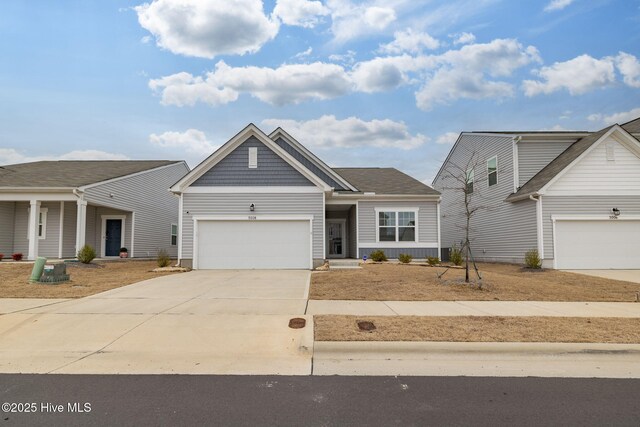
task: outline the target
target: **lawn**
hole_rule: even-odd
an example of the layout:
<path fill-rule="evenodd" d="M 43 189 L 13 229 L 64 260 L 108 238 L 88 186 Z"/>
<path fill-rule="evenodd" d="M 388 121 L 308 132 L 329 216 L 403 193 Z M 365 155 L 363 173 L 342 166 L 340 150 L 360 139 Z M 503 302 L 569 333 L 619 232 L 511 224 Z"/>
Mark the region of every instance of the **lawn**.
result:
<path fill-rule="evenodd" d="M 33 267 L 33 263 L 0 263 L 0 298 L 76 298 L 83 297 L 137 282 L 172 273 L 156 273 L 149 271 L 158 266 L 155 261 L 140 261 L 129 260 L 113 262 L 93 262 L 90 267 L 71 264 L 67 267 L 67 271 L 71 276 L 71 281 L 54 285 L 37 283 L 33 284 L 28 282 Z"/>
<path fill-rule="evenodd" d="M 472 317 L 375 316 L 320 315 L 314 316 L 316 341 L 436 341 L 459 342 L 567 342 L 590 343 L 640 343 L 640 319 L 630 318 L 586 318 L 564 317 Z M 377 329 L 370 331 L 361 331 L 357 324 L 362 321 L 368 321 L 373 323 Z"/>
<path fill-rule="evenodd" d="M 309 299 L 340 300 L 438 301 L 469 300 L 542 301 L 621 301 L 632 302 L 636 300 L 636 293 L 640 291 L 640 284 L 552 270 L 534 272 L 523 270 L 520 265 L 483 263 L 478 265 L 483 278 L 483 289 L 464 283 L 464 270 L 450 269 L 441 280 L 437 278 L 437 274 L 445 270 L 441 267 L 434 267 L 386 263 L 382 264 L 366 264 L 363 269 L 313 272 Z"/>

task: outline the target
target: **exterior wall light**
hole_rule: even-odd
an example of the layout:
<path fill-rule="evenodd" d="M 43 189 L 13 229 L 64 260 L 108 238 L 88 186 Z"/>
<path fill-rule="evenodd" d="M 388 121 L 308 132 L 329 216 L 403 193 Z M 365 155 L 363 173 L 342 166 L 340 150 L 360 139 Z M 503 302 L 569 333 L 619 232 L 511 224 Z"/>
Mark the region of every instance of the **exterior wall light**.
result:
<path fill-rule="evenodd" d="M 249 208 L 251 212 L 252 210 L 252 213 L 255 209 L 255 204 L 251 203 Z"/>
<path fill-rule="evenodd" d="M 618 217 L 620 214 L 621 213 L 619 209 L 614 207 L 613 209 L 612 207 L 612 212 L 614 216 Z"/>

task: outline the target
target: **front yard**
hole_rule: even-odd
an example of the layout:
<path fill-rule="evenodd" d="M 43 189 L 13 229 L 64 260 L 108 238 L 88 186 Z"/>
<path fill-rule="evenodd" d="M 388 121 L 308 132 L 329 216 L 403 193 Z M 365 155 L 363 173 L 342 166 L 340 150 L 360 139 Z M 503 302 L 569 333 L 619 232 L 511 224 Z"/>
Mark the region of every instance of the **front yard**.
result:
<path fill-rule="evenodd" d="M 126 260 L 128 261 L 104 262 L 93 262 L 89 266 L 69 264 L 67 271 L 71 276 L 71 281 L 58 284 L 28 283 L 33 263 L 0 263 L 0 298 L 80 298 L 148 279 L 171 273 L 156 273 L 149 271 L 157 267 L 156 261 L 142 261 Z"/>
<path fill-rule="evenodd" d="M 525 271 L 519 265 L 482 263 L 478 265 L 484 281 L 482 290 L 464 283 L 464 269 L 450 269 L 441 280 L 437 278 L 437 273 L 444 271 L 444 267 L 432 267 L 385 263 L 383 264 L 366 264 L 363 269 L 316 272 L 312 275 L 310 299 L 327 300 L 421 301 L 488 300 L 517 301 L 606 301 L 631 302 L 636 301 L 636 293 L 640 291 L 640 284 L 613 280 L 553 270 L 546 270 L 537 272 Z"/>

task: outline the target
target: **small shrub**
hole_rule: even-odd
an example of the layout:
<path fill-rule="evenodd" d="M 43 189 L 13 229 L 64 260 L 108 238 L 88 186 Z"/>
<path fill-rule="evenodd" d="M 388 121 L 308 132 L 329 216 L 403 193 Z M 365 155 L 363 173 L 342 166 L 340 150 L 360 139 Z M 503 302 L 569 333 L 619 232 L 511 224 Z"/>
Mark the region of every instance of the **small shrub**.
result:
<path fill-rule="evenodd" d="M 121 247 L 119 251 L 119 252 L 124 253 L 128 253 L 128 249 L 125 247 Z"/>
<path fill-rule="evenodd" d="M 449 258 L 450 262 L 457 266 L 461 266 L 463 262 L 463 254 L 461 249 L 454 244 L 451 248 Z"/>
<path fill-rule="evenodd" d="M 537 249 L 533 249 L 528 251 L 527 251 L 525 255 L 525 265 L 527 268 L 534 269 L 541 269 L 542 267 L 542 260 L 541 260 Z"/>
<path fill-rule="evenodd" d="M 4 255 L 5 254 L 0 253 L 0 261 L 3 259 Z"/>
<path fill-rule="evenodd" d="M 96 253 L 93 247 L 89 245 L 85 245 L 78 251 L 77 256 L 78 260 L 82 263 L 87 264 L 91 263 L 92 260 L 96 258 Z"/>
<path fill-rule="evenodd" d="M 411 262 L 413 258 L 412 255 L 408 254 L 401 253 L 400 255 L 399 253 L 398 259 L 401 263 L 406 264 L 410 263 Z"/>
<path fill-rule="evenodd" d="M 23 258 L 23 254 L 21 253 L 16 253 L 12 254 L 12 259 L 15 261 L 21 261 Z"/>
<path fill-rule="evenodd" d="M 387 257 L 384 252 L 383 250 L 376 250 L 372 252 L 371 251 L 369 258 L 373 261 L 378 262 L 387 261 Z"/>
<path fill-rule="evenodd" d="M 426 259 L 427 262 L 429 266 L 434 266 L 439 264 L 440 262 L 440 261 L 439 257 L 432 257 L 428 256 Z"/>
<path fill-rule="evenodd" d="M 165 249 L 162 249 L 158 251 L 157 256 L 157 266 L 161 268 L 169 266 L 171 260 L 168 253 Z"/>

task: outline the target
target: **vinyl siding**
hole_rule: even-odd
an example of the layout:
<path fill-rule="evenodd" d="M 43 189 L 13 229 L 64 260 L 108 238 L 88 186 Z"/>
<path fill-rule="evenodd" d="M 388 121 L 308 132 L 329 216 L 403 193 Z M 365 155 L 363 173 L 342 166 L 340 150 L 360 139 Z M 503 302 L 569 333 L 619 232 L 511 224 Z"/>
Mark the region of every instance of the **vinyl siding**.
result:
<path fill-rule="evenodd" d="M 331 187 L 335 188 L 337 190 L 348 190 L 333 179 L 326 173 L 312 162 L 303 154 L 287 142 L 282 138 L 277 138 L 275 141 L 277 145 L 284 149 L 288 153 L 313 173 L 321 179 Z"/>
<path fill-rule="evenodd" d="M 475 176 L 474 191 L 471 196 L 472 206 L 483 206 L 472 216 L 470 239 L 474 257 L 480 260 L 515 262 L 523 260 L 525 252 L 537 246 L 536 202 L 529 200 L 513 203 L 504 202 L 505 198 L 513 192 L 513 181 L 514 171 L 512 137 L 486 135 L 463 135 L 454 150 L 433 187 L 442 193 L 441 212 L 441 236 L 443 248 L 450 248 L 454 243 L 459 246 L 464 239 L 466 216 L 463 202 L 464 196 L 457 183 L 451 177 L 447 178 L 448 173 L 457 175 L 456 168 L 450 164 L 465 166 L 473 152 L 479 160 L 478 164 L 474 171 Z M 486 161 L 494 156 L 498 157 L 498 184 L 488 187 Z"/>
<path fill-rule="evenodd" d="M 600 195 L 623 194 L 640 196 L 640 158 L 614 139 L 610 137 L 597 145 L 583 158 L 576 164 L 570 168 L 552 185 L 546 190 L 545 195 L 561 196 L 582 195 Z M 607 160 L 607 148 L 611 143 L 614 153 L 614 160 Z"/>
<path fill-rule="evenodd" d="M 59 254 L 59 249 L 58 245 L 59 239 L 59 226 L 60 202 L 41 202 L 41 208 L 47 208 L 46 231 L 45 239 L 39 239 L 38 246 L 38 256 L 50 258 L 57 258 Z M 28 231 L 28 219 L 30 206 L 30 202 L 15 202 L 14 231 L 14 247 L 13 252 L 21 252 L 26 260 L 28 255 L 28 241 L 27 237 Z"/>
<path fill-rule="evenodd" d="M 434 201 L 359 201 L 358 215 L 359 239 L 360 243 L 376 243 L 376 235 L 377 219 L 375 209 L 392 208 L 418 208 L 417 227 L 418 225 L 418 242 L 423 243 L 432 243 L 437 244 L 437 203 Z M 399 241 L 397 245 L 401 246 L 403 244 Z"/>
<path fill-rule="evenodd" d="M 182 259 L 193 259 L 193 216 L 213 216 L 218 215 L 222 216 L 275 215 L 313 215 L 313 259 L 324 259 L 323 235 L 324 229 L 323 193 L 302 193 L 298 194 L 272 193 L 247 194 L 243 193 L 220 194 L 184 193 L 183 198 L 182 249 Z M 256 207 L 255 212 L 250 212 L 248 206 L 253 203 Z"/>
<path fill-rule="evenodd" d="M 178 224 L 178 198 L 169 192 L 168 188 L 185 175 L 189 171 L 184 163 L 177 163 L 172 165 L 148 171 L 144 173 L 103 184 L 87 189 L 85 193 L 85 199 L 90 203 L 127 212 L 125 245 L 131 252 L 131 212 L 135 212 L 134 257 L 154 257 L 160 249 L 166 249 L 171 257 L 177 257 L 177 246 L 170 246 L 171 224 Z M 115 212 L 100 208 L 93 213 L 99 217 L 93 219 L 93 230 L 90 234 L 89 218 L 87 218 L 87 244 L 91 235 L 95 236 L 94 246 L 99 252 L 101 240 L 101 224 L 99 215 Z"/>
<path fill-rule="evenodd" d="M 554 159 L 569 147 L 574 142 L 560 141 L 539 141 L 523 140 L 518 143 L 518 160 L 519 180 L 518 187 L 522 186 Z"/>
<path fill-rule="evenodd" d="M 10 257 L 13 252 L 14 241 L 14 220 L 15 202 L 0 202 L 0 254 L 2 254 L 6 257 Z"/>
<path fill-rule="evenodd" d="M 383 250 L 388 259 L 397 259 L 400 254 L 407 254 L 411 255 L 415 259 L 424 259 L 427 257 L 438 257 L 438 248 L 389 248 L 385 247 L 383 248 L 360 248 L 360 252 L 358 258 L 362 258 L 364 256 L 370 257 L 370 254 L 374 251 L 378 249 Z"/>
<path fill-rule="evenodd" d="M 310 186 L 315 185 L 273 151 L 254 137 L 251 137 L 206 172 L 191 185 L 195 187 L 202 186 Z M 257 147 L 257 168 L 248 168 L 248 153 L 250 147 Z"/>
<path fill-rule="evenodd" d="M 126 211 L 99 206 L 93 206 L 89 205 L 87 208 L 87 226 L 86 230 L 85 243 L 92 246 L 96 251 L 97 255 L 101 258 L 102 254 L 103 235 L 102 232 L 102 217 L 107 215 L 126 216 L 124 224 L 125 230 L 125 240 L 120 245 L 131 249 L 131 229 L 132 217 L 131 213 Z M 133 254 L 137 257 L 152 257 L 156 255 L 156 251 L 148 253 Z"/>
<path fill-rule="evenodd" d="M 554 258 L 553 247 L 553 233 L 551 215 L 597 215 L 606 216 L 610 215 L 612 207 L 617 207 L 621 212 L 621 216 L 626 215 L 640 215 L 640 197 L 635 196 L 548 196 L 544 195 L 542 199 L 543 225 L 544 239 L 544 258 L 550 260 Z"/>

